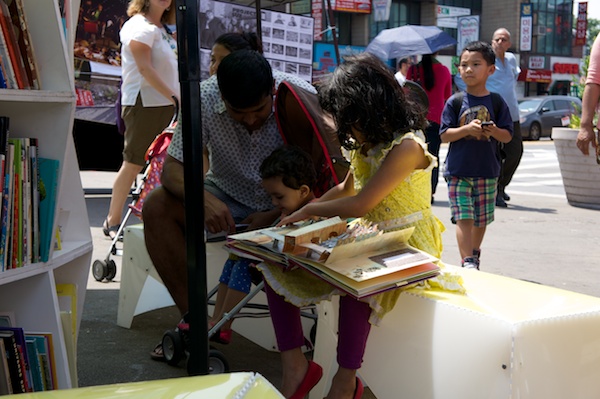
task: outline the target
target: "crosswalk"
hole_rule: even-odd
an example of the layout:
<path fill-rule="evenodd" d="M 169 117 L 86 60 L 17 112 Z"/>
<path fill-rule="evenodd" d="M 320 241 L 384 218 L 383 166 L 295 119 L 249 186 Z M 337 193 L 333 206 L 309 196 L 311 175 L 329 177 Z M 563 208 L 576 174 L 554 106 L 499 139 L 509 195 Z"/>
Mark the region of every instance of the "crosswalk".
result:
<path fill-rule="evenodd" d="M 520 164 L 507 190 L 508 194 L 530 195 L 565 198 L 565 193 L 555 148 L 552 141 L 541 141 L 539 142 L 525 142 L 523 156 Z M 443 144 L 440 150 L 440 164 L 443 164 L 446 158 L 448 146 Z M 438 184 L 445 184 L 442 178 Z"/>

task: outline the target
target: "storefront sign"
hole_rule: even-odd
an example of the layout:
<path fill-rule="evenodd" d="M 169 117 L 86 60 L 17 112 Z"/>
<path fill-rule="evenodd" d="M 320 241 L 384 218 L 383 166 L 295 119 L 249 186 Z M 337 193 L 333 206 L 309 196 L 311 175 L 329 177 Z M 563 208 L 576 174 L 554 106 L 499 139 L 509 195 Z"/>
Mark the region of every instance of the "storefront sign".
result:
<path fill-rule="evenodd" d="M 532 5 L 531 3 L 521 3 L 520 32 L 520 45 L 519 47 L 521 51 L 531 51 L 532 41 L 533 26 Z"/>
<path fill-rule="evenodd" d="M 578 13 L 575 40 L 575 45 L 586 45 L 587 19 L 587 2 L 579 2 Z"/>
<path fill-rule="evenodd" d="M 374 21 L 377 22 L 384 21 L 388 21 L 390 16 L 391 0 L 373 0 L 373 5 Z"/>
<path fill-rule="evenodd" d="M 518 79 L 520 81 L 532 82 L 545 83 L 550 83 L 552 80 L 552 71 L 543 69 L 536 70 L 532 69 L 523 69 Z"/>
<path fill-rule="evenodd" d="M 471 15 L 471 10 L 468 8 L 447 6 L 439 5 L 437 8 L 437 26 L 440 27 L 452 28 L 456 29 L 458 26 L 458 17 Z"/>
<path fill-rule="evenodd" d="M 531 56 L 529 59 L 529 68 L 532 69 L 544 69 L 545 67 L 545 57 L 543 56 Z"/>
<path fill-rule="evenodd" d="M 458 17 L 457 50 L 457 55 L 460 55 L 464 47 L 470 42 L 479 40 L 479 15 L 472 16 Z"/>
<path fill-rule="evenodd" d="M 566 63 L 554 63 L 552 67 L 552 71 L 553 73 L 564 74 L 571 74 L 578 75 L 579 73 L 579 66 L 578 64 Z"/>
<path fill-rule="evenodd" d="M 323 2 L 320 0 L 312 0 L 312 9 L 311 14 L 314 20 L 314 41 L 318 41 L 322 40 L 323 36 Z"/>
<path fill-rule="evenodd" d="M 337 11 L 345 12 L 362 13 L 371 14 L 371 5 L 370 0 L 331 0 L 331 4 L 332 10 Z"/>

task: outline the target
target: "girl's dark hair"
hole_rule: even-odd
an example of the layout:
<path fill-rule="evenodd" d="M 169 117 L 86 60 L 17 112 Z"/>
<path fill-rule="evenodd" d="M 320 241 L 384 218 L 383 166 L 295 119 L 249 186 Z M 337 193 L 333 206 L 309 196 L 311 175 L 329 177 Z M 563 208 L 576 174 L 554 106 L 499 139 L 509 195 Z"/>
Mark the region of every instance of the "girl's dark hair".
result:
<path fill-rule="evenodd" d="M 277 177 L 281 177 L 283 184 L 287 187 L 298 190 L 302 185 L 306 185 L 312 190 L 316 182 L 316 172 L 310 155 L 298 147 L 290 146 L 282 146 L 272 152 L 262 163 L 260 167 L 260 175 L 262 179 Z"/>
<path fill-rule="evenodd" d="M 271 67 L 262 54 L 252 50 L 239 50 L 232 53 L 223 58 L 217 71 L 217 76 L 219 89 L 222 96 L 231 106 L 241 109 L 248 108 L 256 105 L 266 96 L 271 94 L 273 89 L 274 81 Z"/>
<path fill-rule="evenodd" d="M 263 54 L 263 48 L 262 43 L 255 32 L 230 32 L 221 35 L 215 40 L 214 44 L 218 44 L 224 47 L 230 52 L 241 50 L 253 50 Z"/>
<path fill-rule="evenodd" d="M 487 63 L 489 65 L 495 65 L 495 61 L 496 57 L 492 47 L 489 43 L 481 41 L 474 41 L 467 44 L 462 50 L 461 55 L 466 51 L 473 52 L 479 52 Z"/>
<path fill-rule="evenodd" d="M 432 89 L 435 83 L 435 78 L 433 70 L 433 54 L 427 54 L 422 56 L 421 64 L 423 68 L 424 80 L 424 88 L 428 91 Z"/>
<path fill-rule="evenodd" d="M 403 89 L 396 81 L 392 72 L 384 63 L 374 56 L 366 52 L 359 54 L 345 57 L 344 61 L 333 73 L 328 80 L 324 81 L 319 87 L 319 100 L 322 108 L 331 113 L 336 123 L 340 142 L 345 148 L 350 149 L 357 148 L 352 132 L 353 127 L 362 133 L 366 141 L 374 145 L 391 142 L 397 133 L 405 133 L 411 130 L 425 129 L 426 123 L 425 113 L 422 107 L 405 96 Z"/>

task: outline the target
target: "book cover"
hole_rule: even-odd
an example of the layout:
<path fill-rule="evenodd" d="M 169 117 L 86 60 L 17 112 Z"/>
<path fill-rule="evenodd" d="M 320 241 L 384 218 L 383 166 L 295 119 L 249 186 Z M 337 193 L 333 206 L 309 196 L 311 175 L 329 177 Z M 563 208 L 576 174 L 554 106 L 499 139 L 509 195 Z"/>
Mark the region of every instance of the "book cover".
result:
<path fill-rule="evenodd" d="M 27 353 L 31 377 L 32 392 L 37 392 L 44 391 L 44 385 L 43 381 L 44 377 L 40 362 L 40 356 L 38 352 L 36 343 L 34 339 L 26 336 L 25 339 L 26 339 Z"/>
<path fill-rule="evenodd" d="M 7 88 L 6 83 L 6 81 L 4 75 L 4 68 L 2 62 L 1 55 L 0 58 L 0 88 Z M 1 36 L 1 31 L 0 34 Z"/>
<path fill-rule="evenodd" d="M 12 65 L 10 61 L 10 56 L 8 50 L 8 45 L 1 29 L 0 30 L 0 66 L 2 69 L 6 85 L 5 88 L 12 89 L 18 89 L 18 86 Z"/>
<path fill-rule="evenodd" d="M 54 232 L 53 230 L 55 218 L 57 196 L 59 175 L 59 161 L 45 158 L 39 158 L 40 187 L 43 187 L 40 192 L 40 207 L 39 211 L 40 223 L 40 256 L 42 262 L 47 262 L 49 258 L 50 248 Z"/>
<path fill-rule="evenodd" d="M 9 138 L 9 141 L 14 147 L 13 168 L 14 166 L 13 179 L 13 194 L 12 198 L 13 202 L 12 220 L 11 255 L 10 261 L 11 265 L 11 268 L 17 268 L 22 266 L 22 255 L 23 243 L 22 226 L 23 218 L 22 195 L 22 180 L 23 176 L 22 169 L 22 140 L 17 138 Z"/>
<path fill-rule="evenodd" d="M 9 127 L 10 118 L 5 116 L 0 116 L 0 187 L 4 187 L 5 164 L 8 147 Z"/>
<path fill-rule="evenodd" d="M 10 255 L 12 231 L 12 189 L 13 185 L 14 169 L 12 160 L 14 156 L 14 146 L 9 143 L 5 165 L 6 165 L 6 170 L 2 195 L 2 210 L 0 228 L 0 263 L 5 271 L 10 268 L 10 264 L 9 259 L 11 259 Z"/>
<path fill-rule="evenodd" d="M 13 392 L 12 384 L 8 362 L 6 347 L 3 339 L 0 339 L 0 395 L 12 394 Z"/>
<path fill-rule="evenodd" d="M 34 263 L 39 262 L 40 258 L 39 215 L 39 207 L 40 203 L 39 190 L 38 146 L 38 138 L 32 138 L 30 147 L 31 169 L 31 185 L 32 207 L 32 260 Z"/>
<path fill-rule="evenodd" d="M 23 5 L 23 0 L 8 0 L 8 6 L 12 21 L 16 32 L 20 32 L 17 36 L 17 40 L 19 48 L 24 59 L 25 67 L 25 71 L 27 75 L 30 86 L 34 89 L 40 89 L 39 78 L 37 71 L 37 64 L 31 38 Z"/>
<path fill-rule="evenodd" d="M 24 372 L 24 382 L 27 393 L 32 391 L 32 385 L 31 383 L 32 379 L 29 360 L 28 357 L 25 335 L 23 328 L 19 327 L 0 327 L 0 332 L 7 331 L 13 333 L 15 338 L 20 356 L 21 365 Z"/>
<path fill-rule="evenodd" d="M 22 165 L 22 219 L 20 225 L 22 229 L 20 235 L 22 238 L 22 265 L 30 264 L 32 259 L 32 233 L 31 226 L 32 220 L 31 191 L 30 140 L 29 138 L 22 138 L 22 157 L 21 161 Z"/>
<path fill-rule="evenodd" d="M 52 390 L 57 387 L 56 366 L 54 355 L 54 350 L 52 338 L 52 333 L 27 332 L 26 335 L 26 339 L 31 339 L 35 340 L 38 352 L 40 356 L 40 361 L 44 378 L 44 390 Z"/>
<path fill-rule="evenodd" d="M 11 64 L 13 68 L 18 86 L 19 89 L 30 89 L 29 81 L 25 70 L 25 66 L 21 52 L 19 48 L 8 6 L 4 1 L 0 1 L 0 24 L 7 46 Z"/>
<path fill-rule="evenodd" d="M 4 342 L 6 348 L 7 360 L 9 368 L 12 385 L 13 393 L 23 393 L 28 392 L 25 383 L 25 372 L 23 368 L 14 332 L 10 331 L 0 331 L 0 337 Z"/>

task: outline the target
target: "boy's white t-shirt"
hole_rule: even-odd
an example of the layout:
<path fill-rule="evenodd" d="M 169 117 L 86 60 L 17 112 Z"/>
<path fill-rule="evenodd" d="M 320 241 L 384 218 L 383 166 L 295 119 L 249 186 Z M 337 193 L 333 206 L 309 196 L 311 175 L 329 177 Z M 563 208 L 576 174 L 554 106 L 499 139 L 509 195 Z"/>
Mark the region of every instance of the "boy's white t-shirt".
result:
<path fill-rule="evenodd" d="M 172 104 L 172 99 L 164 96 L 150 85 L 142 76 L 135 62 L 130 46 L 132 40 L 148 45 L 152 50 L 151 60 L 154 68 L 163 80 L 171 89 L 174 94 L 179 98 L 178 66 L 176 44 L 176 40 L 163 29 L 159 28 L 155 25 L 148 22 L 142 14 L 135 14 L 123 26 L 120 32 L 120 38 L 122 45 L 121 54 L 122 76 L 123 81 L 121 89 L 123 106 L 134 106 L 139 92 L 144 107 L 168 106 Z"/>

